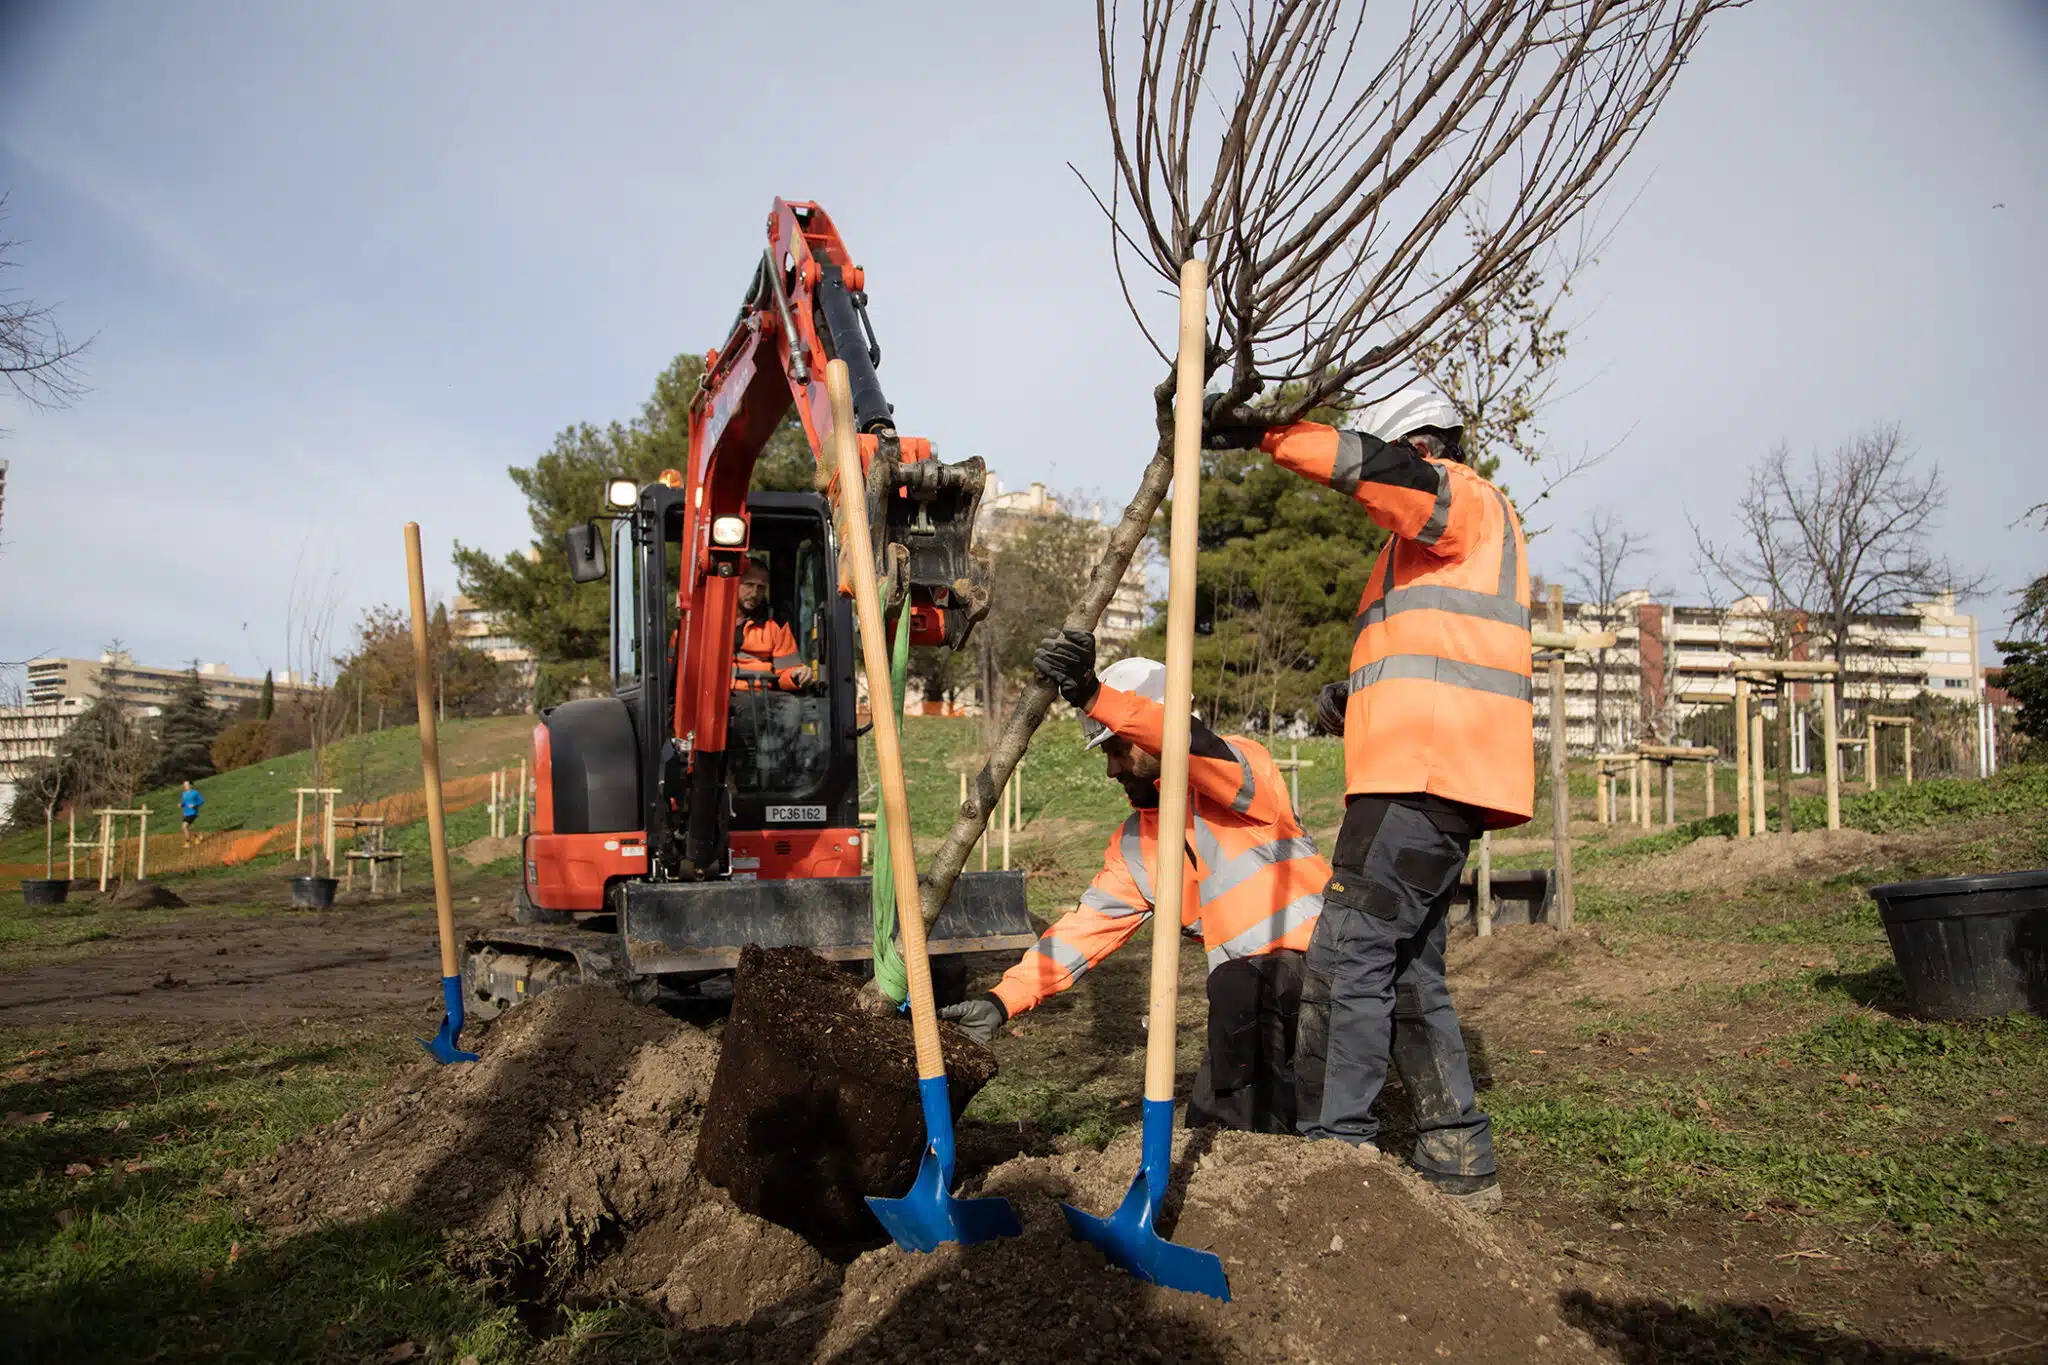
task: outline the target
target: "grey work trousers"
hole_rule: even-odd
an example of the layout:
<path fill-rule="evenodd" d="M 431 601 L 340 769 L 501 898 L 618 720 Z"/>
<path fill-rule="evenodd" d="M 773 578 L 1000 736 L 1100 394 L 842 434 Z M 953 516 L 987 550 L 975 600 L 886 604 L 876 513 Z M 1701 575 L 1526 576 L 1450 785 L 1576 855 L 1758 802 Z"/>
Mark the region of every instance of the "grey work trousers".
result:
<path fill-rule="evenodd" d="M 1308 951 L 1300 1014 L 1297 1065 L 1298 1130 L 1308 1138 L 1332 1137 L 1356 1144 L 1375 1143 L 1381 1127 L 1373 1112 L 1391 1059 L 1412 1102 L 1418 1135 L 1412 1160 L 1425 1173 L 1481 1177 L 1496 1173 L 1489 1118 L 1477 1106 L 1467 1053 L 1444 975 L 1447 909 L 1468 853 L 1470 833 L 1454 815 L 1434 819 L 1423 798 L 1363 796 L 1350 801 L 1318 922 Z"/>

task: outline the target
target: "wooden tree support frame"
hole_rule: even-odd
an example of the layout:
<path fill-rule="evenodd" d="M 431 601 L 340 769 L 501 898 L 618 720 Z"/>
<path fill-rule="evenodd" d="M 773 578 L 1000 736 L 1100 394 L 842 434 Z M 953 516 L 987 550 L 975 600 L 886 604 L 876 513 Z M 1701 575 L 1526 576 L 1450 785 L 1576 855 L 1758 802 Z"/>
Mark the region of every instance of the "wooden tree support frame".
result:
<path fill-rule="evenodd" d="M 1764 783 L 1763 715 L 1760 700 L 1753 710 L 1750 701 L 1757 688 L 1771 688 L 1780 694 L 1787 737 L 1790 733 L 1790 682 L 1803 679 L 1812 682 L 1820 693 L 1823 716 L 1824 781 L 1828 829 L 1840 829 L 1840 748 L 1835 735 L 1839 666 L 1832 661 L 1771 659 L 1736 660 L 1723 671 L 1734 677 L 1737 805 L 1737 840 L 1767 835 Z M 1790 829 L 1790 746 L 1787 742 L 1782 760 L 1781 794 L 1786 826 Z"/>
<path fill-rule="evenodd" d="M 124 837 L 120 822 L 131 819 L 137 821 L 137 846 L 136 881 L 143 881 L 146 877 L 148 808 L 101 808 L 94 812 L 99 818 L 99 838 L 96 845 L 100 855 L 99 890 L 103 892 L 107 889 L 111 865 L 119 844 Z"/>
<path fill-rule="evenodd" d="M 293 788 L 295 798 L 294 845 L 294 863 L 303 856 L 303 831 L 306 797 L 314 797 L 313 862 L 315 874 L 324 851 L 329 877 L 335 874 L 335 800 L 342 793 L 340 788 L 307 788 Z"/>
<path fill-rule="evenodd" d="M 1721 756 L 1717 748 L 1643 745 L 1629 751 L 1595 755 L 1599 824 L 1614 824 L 1619 802 L 1612 786 L 1618 777 L 1628 777 L 1630 800 L 1629 823 L 1649 830 L 1653 825 L 1649 795 L 1651 788 L 1649 773 L 1653 766 L 1661 770 L 1662 804 L 1661 824 L 1668 828 L 1676 823 L 1676 794 L 1675 765 L 1698 762 L 1703 767 L 1706 814 L 1710 817 L 1715 813 L 1715 767 Z"/>
<path fill-rule="evenodd" d="M 1564 628 L 1562 587 L 1553 583 L 1548 590 L 1547 629 L 1531 630 L 1534 659 L 1549 664 L 1550 709 L 1549 738 L 1552 795 L 1553 845 L 1557 884 L 1552 895 L 1558 929 L 1573 929 L 1575 921 L 1569 805 L 1568 756 L 1569 719 L 1566 706 L 1565 659 L 1570 652 L 1590 652 L 1614 647 L 1619 640 L 1615 632 L 1567 633 Z M 1491 895 L 1483 892 L 1476 897 L 1475 924 L 1479 936 L 1491 936 Z M 1482 840 L 1483 869 L 1490 875 L 1490 844 Z"/>
<path fill-rule="evenodd" d="M 1911 717 L 1870 715 L 1866 717 L 1866 789 L 1874 792 L 1878 786 L 1878 742 L 1882 728 L 1903 729 L 1904 745 L 1904 784 L 1909 787 L 1913 784 L 1913 733 L 1914 721 Z"/>

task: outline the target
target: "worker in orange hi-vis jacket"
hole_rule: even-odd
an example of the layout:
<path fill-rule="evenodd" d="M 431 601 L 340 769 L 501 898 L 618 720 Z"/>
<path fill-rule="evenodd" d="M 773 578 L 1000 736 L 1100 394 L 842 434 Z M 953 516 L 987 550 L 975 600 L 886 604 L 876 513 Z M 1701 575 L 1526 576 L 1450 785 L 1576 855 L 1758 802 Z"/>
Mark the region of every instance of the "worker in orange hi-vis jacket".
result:
<path fill-rule="evenodd" d="M 1188 828 L 1168 835 L 1166 864 L 1184 876 L 1183 930 L 1203 941 L 1208 957 L 1208 1046 L 1187 1112 L 1188 1125 L 1290 1133 L 1296 1122 L 1293 1065 L 1305 956 L 1330 870 L 1290 806 L 1286 785 L 1265 748 L 1241 736 L 1219 736 L 1196 716 L 1190 739 Z M 1035 667 L 1080 712 L 1088 746 L 1105 751 L 1108 776 L 1122 786 L 1134 810 L 1109 840 L 1102 868 L 1081 898 L 989 993 L 941 1011 L 971 1035 L 985 1042 L 1008 1020 L 1071 986 L 1151 918 L 1159 844 L 1158 812 L 1165 670 L 1156 660 L 1122 659 L 1095 677 L 1095 640 L 1084 632 L 1064 631 L 1047 638 L 1034 658 Z"/>
<path fill-rule="evenodd" d="M 1304 981 L 1299 1067 L 1300 1132 L 1374 1145 L 1380 1128 L 1373 1111 L 1391 1059 L 1415 1108 L 1418 1135 L 1412 1161 L 1437 1190 L 1473 1208 L 1498 1208 L 1501 1198 L 1488 1117 L 1478 1109 L 1467 1054 L 1442 967 L 1447 913 L 1473 838 L 1529 820 L 1533 809 L 1532 662 L 1526 546 L 1517 516 L 1505 496 L 1463 461 L 1460 417 L 1433 391 L 1409 389 L 1359 411 L 1357 429 L 1343 432 L 1313 421 L 1271 428 L 1211 412 L 1205 439 L 1213 449 L 1263 449 L 1278 465 L 1354 498 L 1388 535 L 1361 597 L 1348 679 L 1327 689 L 1322 710 L 1345 737 L 1347 805 Z"/>
<path fill-rule="evenodd" d="M 744 568 L 739 593 L 733 672 L 734 685 L 739 689 L 797 691 L 811 680 L 812 670 L 804 663 L 790 627 L 770 615 L 770 582 L 767 567 L 750 558 Z"/>

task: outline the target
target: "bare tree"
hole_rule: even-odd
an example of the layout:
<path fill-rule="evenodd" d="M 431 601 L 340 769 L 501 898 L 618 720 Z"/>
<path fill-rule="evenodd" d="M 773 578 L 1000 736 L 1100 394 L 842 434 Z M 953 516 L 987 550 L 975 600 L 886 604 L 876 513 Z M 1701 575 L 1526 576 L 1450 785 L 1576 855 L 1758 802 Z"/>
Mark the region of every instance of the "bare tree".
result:
<path fill-rule="evenodd" d="M 1600 632 L 1622 625 L 1626 611 L 1615 603 L 1623 591 L 1624 577 L 1631 563 L 1640 557 L 1647 537 L 1626 527 L 1611 507 L 1597 508 L 1577 537 L 1581 551 L 1571 569 L 1575 585 L 1592 610 Z M 1605 705 L 1609 650 L 1595 650 L 1593 665 L 1595 692 L 1595 752 L 1606 752 L 1607 714 Z"/>
<path fill-rule="evenodd" d="M 74 342 L 65 335 L 51 306 L 26 298 L 16 290 L 0 287 L 0 370 L 18 397 L 36 407 L 63 407 L 84 392 L 78 361 L 92 341 Z M 0 274 L 20 267 L 14 257 L 21 244 L 17 239 L 0 238 Z M 0 220 L 5 218 L 7 199 L 0 195 Z"/>
<path fill-rule="evenodd" d="M 333 685 L 337 668 L 337 648 L 345 642 L 337 624 L 342 596 L 342 579 L 339 570 L 311 565 L 303 548 L 291 582 L 284 623 L 286 662 L 294 689 L 287 704 L 297 709 L 307 731 L 311 753 L 312 786 L 317 790 L 326 786 L 325 751 L 342 734 L 352 699 L 339 694 Z M 323 840 L 315 834 L 313 868 L 317 872 Z M 331 860 L 327 875 L 333 875 Z"/>
<path fill-rule="evenodd" d="M 1213 324 L 1206 368 L 1230 373 L 1218 406 L 1225 419 L 1270 387 L 1288 395 L 1265 410 L 1268 420 L 1287 420 L 1325 405 L 1365 400 L 1410 369 L 1418 347 L 1450 328 L 1453 310 L 1520 268 L 1582 218 L 1642 136 L 1714 12 L 1737 0 L 1418 0 L 1384 24 L 1363 0 L 1283 0 L 1265 8 L 1150 0 L 1126 10 L 1098 0 L 1098 56 L 1114 169 L 1110 183 L 1090 190 L 1105 212 L 1125 300 L 1168 371 L 1154 391 L 1156 450 L 1067 626 L 1093 630 L 1165 495 L 1171 474 L 1172 350 L 1149 330 L 1133 275 L 1171 284 L 1191 256 L 1208 260 Z M 1017 701 L 966 806 L 933 857 L 923 910 L 935 921 L 1010 772 L 1051 703 L 1052 689 L 1035 681 Z M 1487 230 L 1475 240 L 1458 230 L 1469 208 L 1485 203 Z"/>
<path fill-rule="evenodd" d="M 1738 592 L 1766 599 L 1774 657 L 1789 657 L 1800 643 L 1841 665 L 1845 681 L 1854 628 L 1869 617 L 1901 613 L 1911 604 L 1946 592 L 1965 596 L 1981 587 L 1982 577 L 1966 576 L 1931 544 L 1947 496 L 1938 463 L 1922 472 L 1897 423 L 1879 423 L 1842 443 L 1825 457 L 1816 452 L 1801 466 L 1781 444 L 1751 468 L 1736 510 L 1738 535 L 1729 543 L 1711 542 L 1696 522 L 1692 524 L 1701 559 L 1712 572 Z"/>

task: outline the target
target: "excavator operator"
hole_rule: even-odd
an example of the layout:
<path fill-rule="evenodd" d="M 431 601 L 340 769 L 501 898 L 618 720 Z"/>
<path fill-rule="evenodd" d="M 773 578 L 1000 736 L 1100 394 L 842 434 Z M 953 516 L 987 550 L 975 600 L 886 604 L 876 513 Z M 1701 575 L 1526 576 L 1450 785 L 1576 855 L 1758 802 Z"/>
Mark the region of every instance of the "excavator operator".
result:
<path fill-rule="evenodd" d="M 812 680 L 812 669 L 804 664 L 790 626 L 774 618 L 770 610 L 770 577 L 765 565 L 749 557 L 740 583 L 736 626 L 733 680 L 735 690 L 797 692 Z"/>

